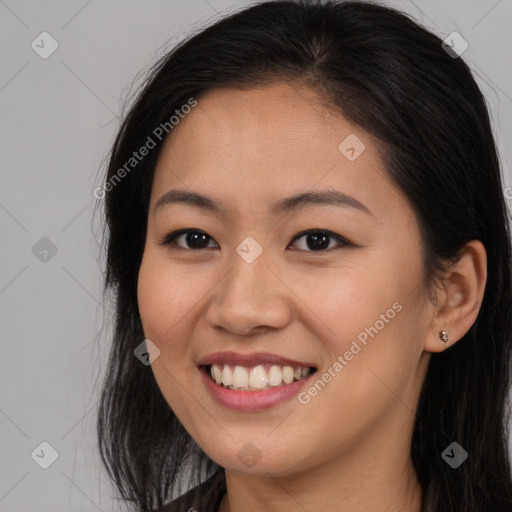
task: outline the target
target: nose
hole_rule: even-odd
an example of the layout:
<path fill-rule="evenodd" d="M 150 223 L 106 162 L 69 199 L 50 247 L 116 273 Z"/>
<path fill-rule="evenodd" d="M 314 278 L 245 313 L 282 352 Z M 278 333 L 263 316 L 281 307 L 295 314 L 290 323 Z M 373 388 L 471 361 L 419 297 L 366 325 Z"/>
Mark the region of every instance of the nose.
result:
<path fill-rule="evenodd" d="M 284 328 L 290 321 L 291 317 L 290 298 L 291 292 L 278 276 L 276 270 L 271 268 L 262 254 L 252 263 L 247 262 L 235 252 L 230 261 L 231 267 L 214 288 L 215 295 L 209 303 L 206 319 L 209 325 L 214 328 L 220 328 L 241 336 L 249 336 L 257 332 Z"/>

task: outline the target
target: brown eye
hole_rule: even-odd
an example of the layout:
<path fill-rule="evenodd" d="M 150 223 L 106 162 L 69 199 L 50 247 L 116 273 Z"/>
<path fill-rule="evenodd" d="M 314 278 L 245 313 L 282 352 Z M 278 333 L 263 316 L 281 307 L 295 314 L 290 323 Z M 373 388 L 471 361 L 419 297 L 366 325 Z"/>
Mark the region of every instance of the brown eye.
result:
<path fill-rule="evenodd" d="M 308 252 L 324 252 L 335 247 L 353 246 L 354 245 L 335 233 L 329 231 L 316 229 L 318 230 L 310 230 L 302 232 L 292 240 L 292 244 L 297 240 L 304 238 L 306 242 L 303 247 L 298 249 Z M 181 249 L 198 250 L 215 247 L 216 246 L 208 246 L 208 241 L 214 241 L 211 237 L 202 231 L 182 229 L 177 231 L 172 232 L 165 236 L 159 245 L 180 247 Z M 177 240 L 183 241 L 177 244 Z M 334 241 L 334 246 L 330 244 Z"/>
<path fill-rule="evenodd" d="M 333 239 L 338 245 L 345 246 L 353 245 L 340 236 L 329 231 L 321 230 L 309 230 L 300 234 L 294 238 L 293 242 L 302 238 L 305 238 L 305 243 L 303 247 L 298 250 L 305 250 L 311 252 L 318 252 L 333 248 L 330 243 Z"/>
<path fill-rule="evenodd" d="M 181 248 L 186 249 L 195 249 L 195 250 L 208 248 L 208 239 L 213 240 L 204 232 L 192 230 L 180 230 L 171 233 L 164 237 L 164 238 L 160 243 L 167 246 L 176 245 Z M 183 239 L 186 246 L 184 246 L 175 242 L 179 239 Z"/>

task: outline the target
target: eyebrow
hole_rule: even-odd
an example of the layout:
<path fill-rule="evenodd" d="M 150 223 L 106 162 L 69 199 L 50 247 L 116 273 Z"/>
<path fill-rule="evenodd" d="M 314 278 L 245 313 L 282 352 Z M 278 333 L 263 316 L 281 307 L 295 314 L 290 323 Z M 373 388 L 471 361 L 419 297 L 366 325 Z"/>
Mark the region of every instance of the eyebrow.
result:
<path fill-rule="evenodd" d="M 332 189 L 317 191 L 310 191 L 294 195 L 280 200 L 272 204 L 269 210 L 271 214 L 277 215 L 291 211 L 297 210 L 312 204 L 321 205 L 331 205 L 349 208 L 360 211 L 374 217 L 374 215 L 365 205 L 355 198 L 338 190 Z M 222 202 L 200 193 L 185 190 L 173 189 L 164 194 L 156 203 L 153 210 L 153 215 L 165 205 L 174 204 L 183 204 L 195 207 L 221 215 L 225 215 L 229 208 Z"/>

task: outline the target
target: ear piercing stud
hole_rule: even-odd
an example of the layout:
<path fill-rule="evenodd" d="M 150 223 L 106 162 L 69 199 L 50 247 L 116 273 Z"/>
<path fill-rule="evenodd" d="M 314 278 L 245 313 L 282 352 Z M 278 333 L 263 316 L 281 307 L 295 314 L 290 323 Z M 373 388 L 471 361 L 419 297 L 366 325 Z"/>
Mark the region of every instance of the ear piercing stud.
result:
<path fill-rule="evenodd" d="M 439 336 L 443 343 L 447 344 L 448 340 L 448 335 L 446 331 L 445 330 L 441 330 L 440 332 L 439 330 Z"/>

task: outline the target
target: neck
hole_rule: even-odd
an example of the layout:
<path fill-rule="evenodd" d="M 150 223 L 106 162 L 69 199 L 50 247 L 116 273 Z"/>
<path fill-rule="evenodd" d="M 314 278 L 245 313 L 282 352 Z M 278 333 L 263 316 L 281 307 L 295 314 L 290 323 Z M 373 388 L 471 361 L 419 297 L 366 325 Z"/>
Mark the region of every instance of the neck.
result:
<path fill-rule="evenodd" d="M 410 458 L 405 457 L 405 465 L 398 462 L 396 454 L 391 460 L 386 457 L 392 450 L 381 447 L 381 451 L 366 453 L 362 458 L 360 450 L 356 458 L 346 453 L 342 460 L 334 460 L 298 474 L 283 476 L 274 476 L 267 472 L 262 475 L 253 475 L 226 470 L 226 480 L 227 492 L 220 505 L 219 512 L 295 512 L 299 509 L 308 510 L 321 510 L 325 512 L 366 512 L 370 509 L 374 512 L 422 512 L 422 490 Z"/>

